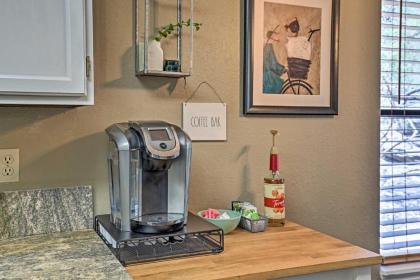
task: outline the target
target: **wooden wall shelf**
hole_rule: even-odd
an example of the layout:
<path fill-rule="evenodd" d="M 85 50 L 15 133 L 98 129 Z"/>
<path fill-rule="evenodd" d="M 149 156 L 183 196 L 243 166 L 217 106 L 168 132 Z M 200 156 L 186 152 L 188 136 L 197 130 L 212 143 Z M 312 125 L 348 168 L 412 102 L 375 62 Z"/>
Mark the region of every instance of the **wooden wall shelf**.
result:
<path fill-rule="evenodd" d="M 161 77 L 174 78 L 182 78 L 191 76 L 191 74 L 186 72 L 179 72 L 161 71 L 140 71 L 136 73 L 137 78 L 138 77 L 147 76 Z"/>

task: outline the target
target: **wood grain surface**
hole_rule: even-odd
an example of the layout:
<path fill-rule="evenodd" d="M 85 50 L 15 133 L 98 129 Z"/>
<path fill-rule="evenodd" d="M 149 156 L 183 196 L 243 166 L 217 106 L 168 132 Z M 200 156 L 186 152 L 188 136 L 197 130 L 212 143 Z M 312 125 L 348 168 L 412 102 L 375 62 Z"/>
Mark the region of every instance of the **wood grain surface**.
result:
<path fill-rule="evenodd" d="M 269 279 L 307 274 L 334 270 L 376 265 L 381 264 L 382 258 L 377 254 L 294 223 L 288 222 L 284 228 L 270 228 L 264 233 L 252 233 L 239 229 L 225 236 L 225 251 L 220 254 L 195 257 L 151 263 L 140 264 L 128 266 L 127 270 L 134 279 L 150 280 L 165 279 L 183 280 L 196 279 Z"/>

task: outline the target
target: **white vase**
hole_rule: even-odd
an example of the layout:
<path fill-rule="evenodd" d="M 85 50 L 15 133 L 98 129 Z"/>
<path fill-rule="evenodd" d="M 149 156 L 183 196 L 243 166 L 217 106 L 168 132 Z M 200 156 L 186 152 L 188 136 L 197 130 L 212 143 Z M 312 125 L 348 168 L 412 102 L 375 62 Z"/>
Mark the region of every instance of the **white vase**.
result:
<path fill-rule="evenodd" d="M 155 71 L 163 71 L 164 54 L 161 45 L 161 43 L 155 40 L 154 40 L 149 44 L 148 49 L 148 70 Z"/>

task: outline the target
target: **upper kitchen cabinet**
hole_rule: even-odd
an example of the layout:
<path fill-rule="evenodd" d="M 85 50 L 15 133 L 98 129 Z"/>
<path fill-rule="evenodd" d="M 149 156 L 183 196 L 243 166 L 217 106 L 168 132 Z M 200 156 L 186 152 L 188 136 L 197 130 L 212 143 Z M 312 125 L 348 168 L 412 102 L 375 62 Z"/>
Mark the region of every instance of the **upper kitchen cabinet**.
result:
<path fill-rule="evenodd" d="M 94 105 L 93 70 L 92 0 L 1 0 L 0 5 L 0 104 L 45 105 Z"/>

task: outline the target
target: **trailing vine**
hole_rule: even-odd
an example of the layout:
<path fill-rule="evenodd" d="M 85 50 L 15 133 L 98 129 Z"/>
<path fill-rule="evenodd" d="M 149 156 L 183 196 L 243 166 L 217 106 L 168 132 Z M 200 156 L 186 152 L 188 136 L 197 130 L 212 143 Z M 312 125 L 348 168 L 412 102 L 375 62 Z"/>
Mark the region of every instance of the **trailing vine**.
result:
<path fill-rule="evenodd" d="M 159 42 L 164 38 L 166 38 L 179 29 L 181 29 L 184 27 L 189 27 L 193 25 L 196 31 L 199 31 L 203 23 L 199 23 L 191 22 L 191 18 L 186 21 L 182 20 L 182 21 L 176 24 L 171 23 L 163 27 L 159 30 L 158 29 L 155 39 L 158 43 Z"/>

